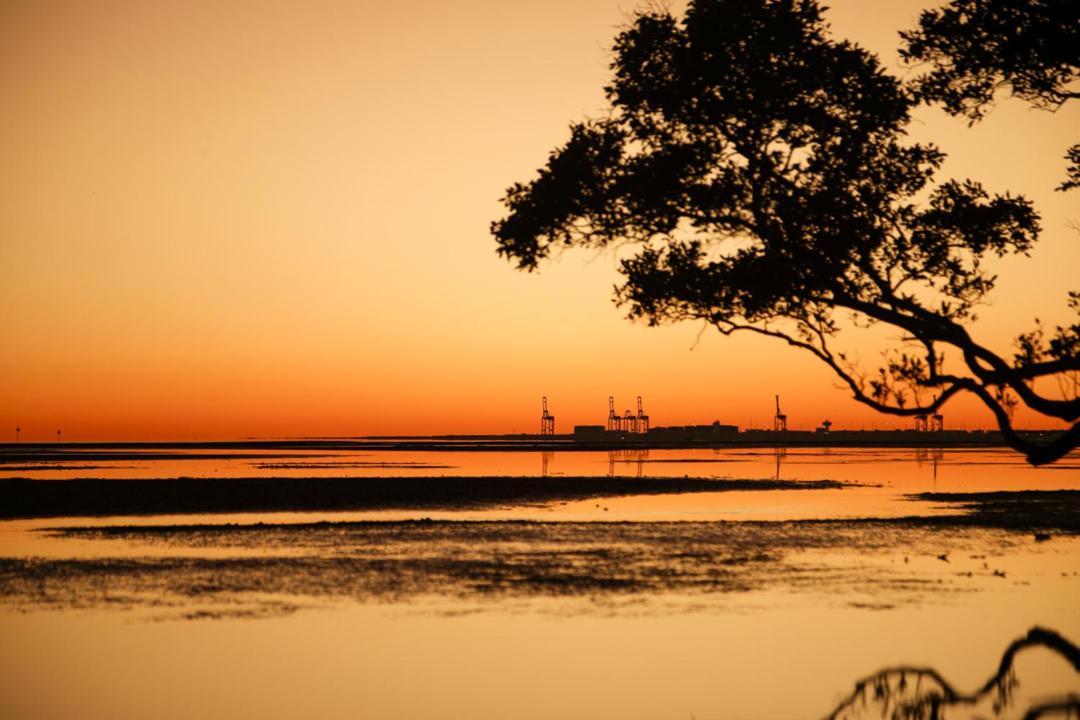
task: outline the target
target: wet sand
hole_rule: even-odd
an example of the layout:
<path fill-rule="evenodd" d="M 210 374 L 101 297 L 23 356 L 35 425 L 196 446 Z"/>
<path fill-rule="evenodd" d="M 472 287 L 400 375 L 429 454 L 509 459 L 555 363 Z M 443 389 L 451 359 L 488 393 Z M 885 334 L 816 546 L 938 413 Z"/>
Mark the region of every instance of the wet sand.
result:
<path fill-rule="evenodd" d="M 248 711 L 263 717 L 327 716 L 444 717 L 449 713 L 480 717 L 816 717 L 880 717 L 899 704 L 994 714 L 1002 693 L 982 690 L 1008 645 L 1034 625 L 1055 629 L 1066 639 L 1080 638 L 1074 600 L 1080 590 L 1080 491 L 908 492 L 891 500 L 906 517 L 765 521 L 632 521 L 576 521 L 492 520 L 456 510 L 431 514 L 452 519 L 428 520 L 422 504 L 397 516 L 413 519 L 345 521 L 336 513 L 313 513 L 308 523 L 291 513 L 193 516 L 16 520 L 1 523 L 0 628 L 12 647 L 0 684 L 19 717 L 143 717 L 147 704 L 129 688 L 154 688 L 164 714 L 176 718 Z M 1005 668 L 1007 703 L 1016 716 L 1052 701 L 1075 710 L 1076 666 L 1037 646 Z M 655 488 L 658 478 L 502 478 L 486 478 L 523 494 L 514 503 L 539 502 L 535 490 L 568 481 L 572 492 Z M 454 478 L 423 478 L 404 500 L 461 509 L 502 499 L 474 491 L 480 478 L 456 478 L 475 492 L 456 497 L 432 496 L 431 486 Z M 814 493 L 779 491 L 718 494 L 748 504 L 771 492 L 799 503 Z M 113 480 L 115 488 L 170 487 L 155 480 Z M 833 502 L 872 488 L 844 487 L 822 491 Z M 708 495 L 641 495 L 646 505 Z M 79 481 L 38 481 L 32 487 L 94 488 Z M 222 479 L 178 480 L 180 489 L 216 486 Z M 332 483 L 365 484 L 364 478 L 335 478 Z M 253 488 L 275 479 L 245 479 Z M 534 678 L 552 678 L 558 693 Z M 408 477 L 376 479 L 397 486 Z M 267 686 L 289 689 L 269 698 Z"/>
<path fill-rule="evenodd" d="M 60 542 L 101 543 L 101 556 L 0 558 L 0 604 L 13 607 L 152 609 L 193 617 L 274 615 L 338 600 L 400 602 L 429 598 L 481 601 L 529 600 L 542 597 L 585 598 L 588 605 L 618 603 L 642 596 L 677 598 L 684 604 L 719 595 L 781 589 L 788 592 L 836 594 L 857 607 L 879 610 L 923 602 L 927 597 L 972 592 L 988 584 L 1014 582 L 1015 567 L 1000 560 L 1012 554 L 1028 557 L 1075 551 L 1080 531 L 1080 493 L 1025 493 L 968 494 L 954 515 L 886 520 L 767 522 L 685 522 L 382 521 L 228 525 L 119 525 L 53 528 L 36 531 Z M 142 547 L 138 554 L 115 553 L 117 547 Z"/>

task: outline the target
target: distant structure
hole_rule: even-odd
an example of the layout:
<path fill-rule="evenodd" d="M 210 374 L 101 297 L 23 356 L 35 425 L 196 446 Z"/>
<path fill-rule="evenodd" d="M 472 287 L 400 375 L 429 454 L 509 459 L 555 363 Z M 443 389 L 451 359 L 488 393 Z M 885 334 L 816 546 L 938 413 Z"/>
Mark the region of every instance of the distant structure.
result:
<path fill-rule="evenodd" d="M 621 420 L 617 415 L 615 409 L 615 405 L 613 396 L 609 396 L 608 400 L 609 412 L 605 430 L 615 432 L 620 430 Z"/>
<path fill-rule="evenodd" d="M 823 421 L 821 427 L 816 431 L 822 434 L 829 434 L 830 430 L 833 423 L 827 419 Z"/>
<path fill-rule="evenodd" d="M 616 411 L 613 395 L 608 397 L 608 416 L 605 428 L 607 432 L 634 434 L 646 434 L 649 430 L 649 416 L 644 414 L 642 396 L 637 396 L 637 412 L 636 416 L 628 407 L 621 416 Z"/>
<path fill-rule="evenodd" d="M 923 412 L 915 416 L 915 432 L 941 432 L 944 430 L 943 421 L 943 415 L 939 413 L 935 413 L 929 416 Z M 933 402 L 936 403 L 937 397 L 935 396 Z"/>
<path fill-rule="evenodd" d="M 574 427 L 574 440 L 577 442 L 601 442 L 607 440 L 607 431 L 604 425 L 578 425 Z"/>
<path fill-rule="evenodd" d="M 787 432 L 787 416 L 781 412 L 780 405 L 779 396 L 775 395 L 776 403 L 776 410 L 774 418 L 773 430 L 777 432 Z"/>
<path fill-rule="evenodd" d="M 16 443 L 20 442 L 20 438 L 21 428 L 17 426 L 15 430 L 16 434 Z"/>
<path fill-rule="evenodd" d="M 61 441 L 61 430 L 58 429 L 56 432 L 57 438 L 57 443 L 59 444 Z"/>
<path fill-rule="evenodd" d="M 548 408 L 547 397 L 543 395 L 542 400 L 542 408 L 541 427 L 540 434 L 549 436 L 555 434 L 555 417 L 549 414 Z"/>
<path fill-rule="evenodd" d="M 643 409 L 643 401 L 641 396 L 637 396 L 637 405 L 636 432 L 643 434 L 649 432 L 649 416 L 644 414 Z"/>

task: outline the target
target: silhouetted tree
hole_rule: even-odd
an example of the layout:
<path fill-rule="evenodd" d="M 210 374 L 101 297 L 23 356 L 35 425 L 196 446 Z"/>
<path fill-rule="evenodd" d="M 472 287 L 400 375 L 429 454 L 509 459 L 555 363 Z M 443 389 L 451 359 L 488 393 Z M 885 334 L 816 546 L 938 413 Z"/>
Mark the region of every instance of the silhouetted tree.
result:
<path fill-rule="evenodd" d="M 1080 698 L 1068 692 L 1055 696 L 1044 696 L 1026 708 L 1017 706 L 1016 690 L 1021 684 L 1015 675 L 1015 662 L 1018 655 L 1031 648 L 1041 648 L 1064 661 L 1080 673 L 1080 649 L 1055 631 L 1034 626 L 1026 635 L 1013 641 L 1004 652 L 996 672 L 975 692 L 968 694 L 957 690 L 933 668 L 905 666 L 883 670 L 857 682 L 854 691 L 827 717 L 831 720 L 858 718 L 909 718 L 913 720 L 949 717 L 951 709 L 966 715 L 982 716 L 979 710 L 992 712 L 994 717 L 1022 717 L 1026 720 L 1044 717 L 1072 717 L 1073 712 L 1080 712 Z"/>
<path fill-rule="evenodd" d="M 573 124 L 568 143 L 553 152 L 535 180 L 510 187 L 504 200 L 510 214 L 491 225 L 500 253 L 530 271 L 556 247 L 633 244 L 637 254 L 620 262 L 625 281 L 615 292 L 632 317 L 657 322 L 702 319 L 726 334 L 743 331 L 775 337 L 809 352 L 830 366 L 862 402 L 884 413 L 907 416 L 933 412 L 957 393 L 972 393 L 991 409 L 1006 440 L 1035 463 L 1052 461 L 1075 447 L 1080 437 L 1080 399 L 1035 391 L 1034 379 L 1080 370 L 1080 324 L 1058 330 L 1052 352 L 1034 336 L 1030 358 L 1007 359 L 975 341 L 963 325 L 995 284 L 983 261 L 985 257 L 1027 253 L 1038 237 L 1038 216 L 1026 198 L 992 194 L 974 181 L 929 183 L 944 157 L 934 146 L 905 142 L 905 127 L 917 98 L 861 47 L 828 38 L 819 5 L 812 0 L 696 0 L 680 21 L 664 10 L 642 11 L 615 40 L 609 117 Z M 902 329 L 909 340 L 870 377 L 833 346 L 845 315 Z M 1042 445 L 1013 431 L 1010 406 L 1014 396 L 1035 411 L 1073 424 L 1063 435 Z M 944 365 L 946 349 L 960 359 L 954 371 Z"/>
<path fill-rule="evenodd" d="M 930 63 L 933 69 L 915 79 L 913 86 L 917 95 L 926 101 L 940 102 L 950 114 L 967 116 L 973 122 L 982 118 L 992 105 L 997 91 L 1006 88 L 1015 96 L 1039 108 L 1055 110 L 1068 101 L 1080 98 L 1080 3 L 1075 0 L 954 0 L 943 8 L 922 12 L 917 30 L 900 33 L 905 42 L 900 55 L 911 63 Z M 1057 189 L 1066 190 L 1080 186 L 1080 143 L 1070 148 L 1066 157 L 1070 162 L 1067 180 Z"/>
<path fill-rule="evenodd" d="M 943 8 L 924 11 L 920 16 L 918 30 L 900 33 L 905 42 L 900 55 L 907 60 L 933 63 L 933 69 L 915 80 L 915 90 L 922 97 L 943 103 L 950 113 L 964 115 L 974 120 L 980 119 L 991 105 L 998 90 L 1007 87 L 1012 94 L 1038 107 L 1056 108 L 1068 100 L 1080 98 L 1080 93 L 1073 86 L 1080 68 L 1080 6 L 1073 0 L 954 0 Z"/>

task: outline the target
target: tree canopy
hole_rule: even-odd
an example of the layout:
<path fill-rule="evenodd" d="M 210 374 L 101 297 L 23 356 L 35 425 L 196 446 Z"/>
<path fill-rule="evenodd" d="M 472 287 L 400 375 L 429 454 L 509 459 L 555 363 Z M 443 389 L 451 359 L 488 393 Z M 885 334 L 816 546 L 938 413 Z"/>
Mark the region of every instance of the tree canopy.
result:
<path fill-rule="evenodd" d="M 992 106 L 998 90 L 1007 89 L 1014 96 L 1038 108 L 1055 110 L 1067 102 L 1080 97 L 1080 3 L 1075 0 L 953 0 L 946 7 L 922 12 L 917 30 L 899 33 L 905 42 L 900 49 L 902 58 L 914 65 L 929 64 L 931 69 L 915 78 L 912 84 L 915 94 L 924 101 L 941 103 L 950 114 L 967 116 L 973 122 L 982 119 Z M 1066 158 L 1069 162 L 1066 181 L 1057 187 L 1063 191 L 1080 187 L 1080 143 L 1067 150 Z"/>
<path fill-rule="evenodd" d="M 1080 68 L 1080 8 L 1074 0 L 954 0 L 945 7 L 922 12 L 917 30 L 900 32 L 904 42 L 900 56 L 911 62 L 929 62 L 933 68 L 916 78 L 913 84 L 915 93 L 926 99 L 942 102 L 950 113 L 964 115 L 974 120 L 980 119 L 991 105 L 998 90 L 1006 87 L 1015 96 L 1039 107 L 1055 108 L 1067 101 L 1080 98 L 1080 89 L 1074 86 Z"/>
<path fill-rule="evenodd" d="M 975 180 L 932 182 L 945 156 L 934 145 L 909 142 L 904 133 L 919 95 L 883 69 L 876 57 L 855 44 L 831 38 L 815 0 L 695 0 L 681 19 L 664 10 L 642 11 L 615 40 L 607 117 L 572 124 L 569 141 L 552 153 L 533 181 L 511 185 L 504 199 L 509 214 L 491 225 L 500 254 L 531 271 L 557 247 L 631 245 L 636 253 L 622 261 L 617 300 L 651 324 L 688 319 L 704 320 L 725 334 L 744 331 L 777 337 L 827 362 L 860 401 L 882 412 L 910 417 L 935 411 L 958 392 L 974 393 L 994 414 L 1005 439 L 1035 463 L 1054 460 L 1078 444 L 1080 398 L 1036 392 L 1032 380 L 1080 370 L 1079 325 L 1057 329 L 1048 348 L 1044 330 L 1029 332 L 1027 357 L 1006 359 L 974 340 L 964 325 L 995 284 L 984 259 L 1027 252 L 1037 240 L 1040 219 L 1028 199 L 1008 193 L 991 193 Z M 899 327 L 909 340 L 874 374 L 865 373 L 833 346 L 846 317 Z M 1014 398 L 1046 416 L 1073 424 L 1062 436 L 1041 446 L 1013 430 L 1011 416 Z"/>

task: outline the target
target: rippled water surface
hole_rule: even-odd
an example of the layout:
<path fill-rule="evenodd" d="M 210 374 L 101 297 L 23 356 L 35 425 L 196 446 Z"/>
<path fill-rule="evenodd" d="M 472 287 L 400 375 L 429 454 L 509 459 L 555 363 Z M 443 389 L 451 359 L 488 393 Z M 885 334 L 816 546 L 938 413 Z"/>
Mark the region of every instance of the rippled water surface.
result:
<path fill-rule="evenodd" d="M 1069 493 L 1025 497 L 1021 516 L 1012 504 L 940 494 L 1080 489 L 1077 460 L 1034 470 L 1006 450 L 804 448 L 593 452 L 392 451 L 363 449 L 186 451 L 101 452 L 0 463 L 0 479 L 154 478 L 406 477 L 630 477 L 838 481 L 834 487 L 741 485 L 739 490 L 637 494 L 373 510 L 23 519 L 0 522 L 0 715 L 19 718 L 214 717 L 242 714 L 264 717 L 579 717 L 664 718 L 882 716 L 929 701 L 951 709 L 946 717 L 1021 717 L 1033 707 L 1080 697 L 1079 667 L 1045 637 L 1080 642 L 1080 550 L 1075 497 Z M 1003 652 L 1024 637 L 1001 677 Z"/>

